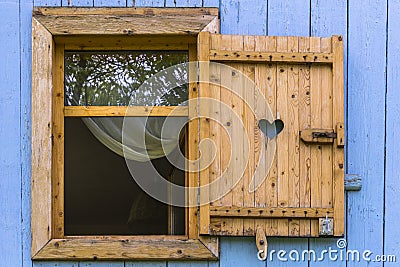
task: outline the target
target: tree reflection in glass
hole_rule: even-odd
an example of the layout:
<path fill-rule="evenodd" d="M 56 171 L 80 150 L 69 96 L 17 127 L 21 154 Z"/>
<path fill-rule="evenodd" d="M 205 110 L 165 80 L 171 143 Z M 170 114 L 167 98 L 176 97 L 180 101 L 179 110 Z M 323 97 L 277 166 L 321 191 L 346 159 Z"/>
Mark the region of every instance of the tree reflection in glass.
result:
<path fill-rule="evenodd" d="M 187 64 L 180 65 L 173 70 L 173 79 L 159 75 L 152 79 L 152 84 L 148 84 L 139 90 L 140 86 L 148 79 L 154 75 L 167 68 L 178 64 L 184 63 L 188 61 L 188 54 L 184 51 L 104 51 L 89 52 L 75 51 L 65 51 L 65 105 L 72 106 L 123 106 L 134 105 L 157 106 L 176 106 L 182 103 L 188 99 L 188 89 L 187 85 L 188 75 Z M 172 90 L 166 89 L 172 87 Z"/>

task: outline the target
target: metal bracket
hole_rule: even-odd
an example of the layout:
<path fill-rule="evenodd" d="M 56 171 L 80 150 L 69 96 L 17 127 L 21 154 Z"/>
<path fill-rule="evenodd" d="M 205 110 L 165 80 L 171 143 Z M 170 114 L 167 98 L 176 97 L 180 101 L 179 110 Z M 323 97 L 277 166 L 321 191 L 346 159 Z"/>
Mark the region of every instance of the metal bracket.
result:
<path fill-rule="evenodd" d="M 263 228 L 259 227 L 256 230 L 256 245 L 258 250 L 257 255 L 257 256 L 260 261 L 264 261 L 267 259 L 268 251 L 268 245 L 265 233 Z"/>
<path fill-rule="evenodd" d="M 315 138 L 337 138 L 337 134 L 334 132 L 312 132 L 312 137 Z"/>
<path fill-rule="evenodd" d="M 334 233 L 334 229 L 333 220 L 332 218 L 328 218 L 328 215 L 326 215 L 326 218 L 320 218 L 319 221 L 319 226 L 320 232 L 319 230 L 319 235 L 326 236 L 332 236 Z"/>

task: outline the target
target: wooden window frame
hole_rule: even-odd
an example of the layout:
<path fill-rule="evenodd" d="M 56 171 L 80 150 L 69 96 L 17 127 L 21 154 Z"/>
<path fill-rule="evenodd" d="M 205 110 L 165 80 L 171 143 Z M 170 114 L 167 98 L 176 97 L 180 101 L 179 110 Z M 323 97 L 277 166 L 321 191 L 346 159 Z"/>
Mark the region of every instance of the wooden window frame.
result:
<path fill-rule="evenodd" d="M 125 116 L 126 107 L 64 107 L 64 50 L 189 50 L 189 61 L 197 60 L 197 38 L 200 32 L 207 31 L 215 33 L 219 31 L 218 9 L 214 8 L 49 8 L 36 7 L 33 12 L 32 25 L 32 187 L 32 212 L 31 216 L 32 240 L 31 258 L 35 260 L 113 260 L 117 259 L 176 260 L 217 260 L 219 256 L 218 237 L 199 236 L 198 221 L 198 207 L 187 208 L 186 236 L 64 236 L 64 179 L 63 175 L 64 147 L 64 117 L 85 116 Z M 129 107 L 130 116 L 168 116 L 172 107 L 160 107 L 152 109 L 148 107 Z M 188 155 L 191 160 L 197 158 L 198 121 L 192 119 L 189 123 Z M 197 106 L 181 107 L 176 115 L 191 116 L 196 113 Z M 195 173 L 188 173 L 188 186 L 198 186 L 199 175 Z M 189 99 L 198 98 L 197 84 L 193 83 L 189 85 Z M 190 199 L 197 199 L 198 195 L 192 195 Z M 196 74 L 190 68 L 189 75 Z"/>

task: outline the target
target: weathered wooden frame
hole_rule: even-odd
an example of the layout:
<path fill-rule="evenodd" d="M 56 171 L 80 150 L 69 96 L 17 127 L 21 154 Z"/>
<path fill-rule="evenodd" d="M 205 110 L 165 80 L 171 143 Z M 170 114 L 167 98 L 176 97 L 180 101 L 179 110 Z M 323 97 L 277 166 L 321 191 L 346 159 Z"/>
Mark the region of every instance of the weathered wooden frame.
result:
<path fill-rule="evenodd" d="M 39 8 L 34 8 L 32 22 L 32 211 L 31 216 L 32 240 L 31 255 L 34 260 L 52 260 L 56 259 L 69 260 L 82 260 L 97 259 L 102 260 L 125 259 L 158 259 L 215 260 L 219 258 L 218 237 L 199 237 L 198 220 L 198 208 L 188 208 L 187 231 L 186 236 L 64 236 L 63 191 L 63 158 L 64 126 L 62 122 L 65 116 L 124 116 L 127 108 L 115 107 L 90 107 L 64 108 L 63 93 L 63 57 L 65 49 L 85 50 L 148 49 L 189 50 L 189 60 L 197 60 L 197 35 L 202 31 L 219 32 L 218 8 Z M 192 119 L 189 123 L 188 155 L 194 159 L 197 155 L 197 146 L 198 122 Z M 151 110 L 146 107 L 136 107 L 130 116 L 167 116 L 172 109 L 161 107 Z M 194 105 L 187 108 L 183 107 L 175 115 L 193 115 L 197 109 Z M 199 174 L 189 173 L 189 186 L 197 186 Z M 189 85 L 189 98 L 197 98 L 197 85 L 194 83 Z M 188 198 L 198 199 L 196 195 Z M 149 20 L 153 26 L 149 26 Z"/>

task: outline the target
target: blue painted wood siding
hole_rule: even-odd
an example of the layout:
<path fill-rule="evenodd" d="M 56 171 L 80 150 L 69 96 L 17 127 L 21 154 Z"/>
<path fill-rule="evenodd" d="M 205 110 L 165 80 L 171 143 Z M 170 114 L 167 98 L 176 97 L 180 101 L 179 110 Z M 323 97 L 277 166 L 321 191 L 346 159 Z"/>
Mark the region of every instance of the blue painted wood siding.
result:
<path fill-rule="evenodd" d="M 0 222 L 0 266 L 76 266 L 111 267 L 154 266 L 219 266 L 223 267 L 238 266 L 400 266 L 400 229 L 399 225 L 400 181 L 400 62 L 400 0 L 344 1 L 340 0 L 122 0 L 0 0 Z M 220 8 L 222 33 L 234 34 L 328 36 L 341 33 L 345 38 L 346 126 L 347 133 L 346 162 L 346 172 L 361 174 L 363 178 L 363 191 L 346 193 L 346 238 L 349 249 L 370 250 L 375 254 L 397 255 L 397 263 L 361 262 L 329 261 L 326 256 L 324 262 L 279 262 L 275 256 L 273 261 L 261 262 L 257 260 L 253 238 L 221 238 L 221 257 L 219 262 L 32 262 L 30 256 L 30 145 L 31 51 L 31 12 L 33 6 L 126 6 L 189 7 L 211 6 Z M 287 251 L 311 249 L 320 252 L 330 247 L 336 250 L 336 239 L 313 239 L 271 238 L 269 249 L 277 251 L 283 249 Z"/>

